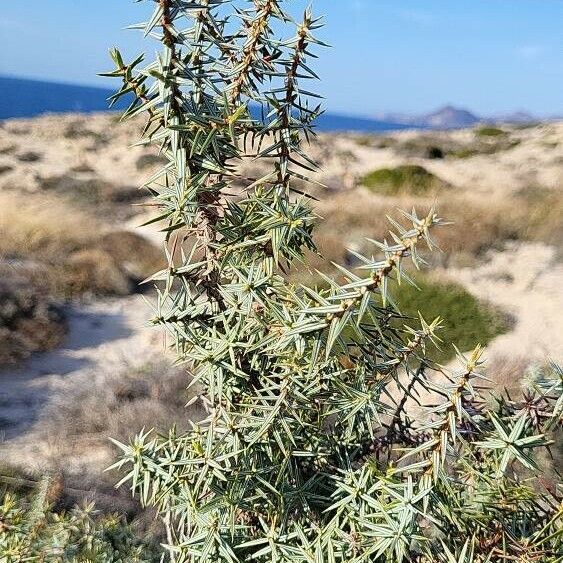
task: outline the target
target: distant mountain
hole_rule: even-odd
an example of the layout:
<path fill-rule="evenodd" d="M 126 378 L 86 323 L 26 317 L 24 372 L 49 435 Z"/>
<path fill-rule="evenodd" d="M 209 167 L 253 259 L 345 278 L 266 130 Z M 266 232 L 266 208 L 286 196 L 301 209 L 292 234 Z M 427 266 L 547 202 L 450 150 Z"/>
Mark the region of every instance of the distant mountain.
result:
<path fill-rule="evenodd" d="M 481 119 L 469 111 L 464 109 L 456 108 L 452 106 L 446 106 L 438 110 L 423 117 L 423 124 L 429 127 L 442 129 L 461 128 L 474 126 Z"/>
<path fill-rule="evenodd" d="M 395 113 L 391 113 L 381 114 L 376 117 L 382 120 L 402 124 L 407 126 L 419 128 L 442 129 L 450 129 L 467 128 L 472 127 L 479 123 L 489 123 L 524 124 L 535 123 L 542 120 L 525 111 L 518 111 L 510 113 L 505 113 L 487 117 L 479 116 L 465 109 L 447 105 L 431 113 L 419 115 L 414 115 Z"/>
<path fill-rule="evenodd" d="M 502 114 L 497 115 L 489 120 L 499 123 L 522 124 L 526 124 L 535 123 L 541 120 L 537 118 L 537 117 L 530 113 L 525 111 L 518 111 L 510 113 Z"/>
<path fill-rule="evenodd" d="M 316 127 L 318 131 L 354 131 L 367 133 L 371 133 L 402 130 L 412 128 L 410 125 L 386 120 L 381 120 L 328 113 L 324 113 L 316 119 Z"/>
<path fill-rule="evenodd" d="M 448 105 L 428 114 L 418 115 L 412 115 L 391 113 L 378 116 L 385 121 L 396 122 L 411 127 L 439 129 L 450 129 L 470 127 L 483 120 L 467 110 Z"/>
<path fill-rule="evenodd" d="M 69 112 L 89 112 L 104 111 L 108 109 L 108 99 L 114 92 L 108 89 L 0 76 L 0 119 L 23 117 L 31 117 L 46 113 Z M 406 129 L 409 125 L 381 120 L 326 113 L 317 118 L 316 124 L 318 131 L 345 131 L 380 132 Z M 116 104 L 115 109 L 121 109 L 126 106 L 126 101 Z"/>

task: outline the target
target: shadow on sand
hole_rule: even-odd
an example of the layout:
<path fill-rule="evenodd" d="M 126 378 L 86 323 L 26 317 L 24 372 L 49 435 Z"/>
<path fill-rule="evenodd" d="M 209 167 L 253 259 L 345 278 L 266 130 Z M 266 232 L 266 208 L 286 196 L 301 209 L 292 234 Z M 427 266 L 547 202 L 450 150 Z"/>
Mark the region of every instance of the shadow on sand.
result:
<path fill-rule="evenodd" d="M 59 348 L 51 352 L 33 355 L 23 366 L 15 369 L 0 371 L 0 442 L 11 439 L 28 430 L 37 420 L 42 410 L 49 400 L 53 388 L 69 378 L 74 378 L 96 364 L 100 355 L 104 353 L 103 346 L 127 338 L 131 335 L 131 329 L 127 326 L 124 314 L 119 310 L 106 310 L 95 308 L 78 309 L 70 306 L 67 311 L 69 330 L 66 342 Z"/>

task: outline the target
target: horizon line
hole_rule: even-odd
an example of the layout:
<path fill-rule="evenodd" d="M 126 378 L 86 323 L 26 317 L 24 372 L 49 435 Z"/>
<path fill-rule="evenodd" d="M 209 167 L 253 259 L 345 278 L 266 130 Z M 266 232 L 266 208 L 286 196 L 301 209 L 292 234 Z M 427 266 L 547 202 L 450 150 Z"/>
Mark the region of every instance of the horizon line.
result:
<path fill-rule="evenodd" d="M 438 112 L 447 108 L 452 108 L 459 111 L 466 111 L 470 113 L 478 119 L 488 119 L 496 117 L 502 117 L 502 114 L 527 113 L 536 118 L 541 119 L 562 119 L 556 113 L 548 114 L 542 112 L 542 116 L 524 108 L 510 109 L 503 110 L 503 112 L 495 112 L 488 114 L 482 114 L 474 111 L 466 106 L 449 101 L 438 104 L 433 109 L 427 110 L 421 110 L 417 112 L 412 112 L 397 110 L 381 111 L 370 114 L 348 113 L 344 111 L 330 110 L 327 106 L 324 112 L 336 116 L 394 123 L 385 116 L 402 115 L 409 118 L 422 117 Z M 0 78 L 50 84 L 64 86 L 83 88 L 90 88 L 110 92 L 114 91 L 105 80 L 102 80 L 103 84 L 97 84 L 81 82 L 70 82 L 65 80 L 32 76 L 26 76 L 3 73 L 0 69 Z"/>

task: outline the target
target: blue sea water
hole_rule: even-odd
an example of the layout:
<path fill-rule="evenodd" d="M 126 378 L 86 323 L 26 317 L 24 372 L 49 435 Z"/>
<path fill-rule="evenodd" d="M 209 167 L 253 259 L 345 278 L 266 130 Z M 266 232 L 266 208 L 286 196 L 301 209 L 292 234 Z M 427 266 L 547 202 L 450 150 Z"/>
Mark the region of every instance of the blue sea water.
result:
<path fill-rule="evenodd" d="M 46 113 L 71 112 L 88 112 L 103 111 L 108 109 L 108 97 L 114 92 L 101 88 L 89 87 L 8 77 L 0 77 L 0 119 L 23 117 L 32 117 Z"/>
<path fill-rule="evenodd" d="M 32 117 L 46 113 L 71 112 L 91 112 L 104 111 L 108 109 L 108 98 L 114 93 L 109 89 L 99 88 L 0 76 L 0 119 L 23 117 Z M 317 119 L 316 128 L 320 131 L 341 131 L 380 132 L 397 130 L 407 128 L 403 125 L 365 118 L 326 113 Z M 114 109 L 121 109 L 125 106 L 125 102 L 116 105 Z"/>

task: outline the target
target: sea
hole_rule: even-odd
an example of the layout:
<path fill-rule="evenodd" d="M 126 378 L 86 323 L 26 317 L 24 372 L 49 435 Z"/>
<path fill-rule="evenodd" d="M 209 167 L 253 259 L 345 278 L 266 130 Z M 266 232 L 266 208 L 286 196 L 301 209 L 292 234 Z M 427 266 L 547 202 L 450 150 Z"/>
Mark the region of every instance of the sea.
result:
<path fill-rule="evenodd" d="M 79 112 L 84 113 L 104 111 L 108 111 L 108 98 L 113 94 L 112 90 L 103 88 L 34 80 L 11 77 L 0 76 L 0 120 L 15 118 L 27 118 L 49 113 Z M 343 115 L 326 112 L 315 121 L 317 131 L 349 131 L 371 133 L 401 130 L 408 126 L 373 119 Z M 123 109 L 126 105 L 126 101 L 122 101 L 114 106 L 115 110 Z"/>

